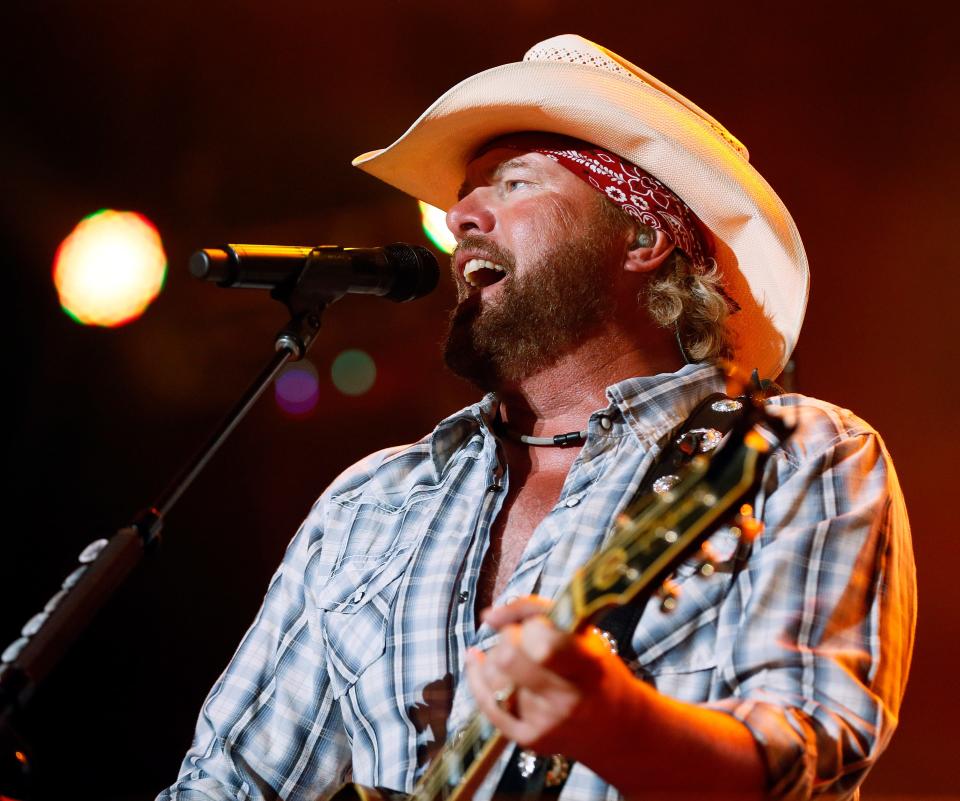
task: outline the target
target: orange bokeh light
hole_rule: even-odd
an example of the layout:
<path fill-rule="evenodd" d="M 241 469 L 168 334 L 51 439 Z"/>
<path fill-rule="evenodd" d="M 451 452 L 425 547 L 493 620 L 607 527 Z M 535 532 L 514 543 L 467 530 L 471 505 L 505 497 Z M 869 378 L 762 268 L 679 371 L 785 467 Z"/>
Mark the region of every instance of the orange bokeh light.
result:
<path fill-rule="evenodd" d="M 67 314 L 82 324 L 113 327 L 125 324 L 139 317 L 160 292 L 165 278 L 167 261 L 157 229 L 141 214 L 104 209 L 83 219 L 59 247 L 54 261 L 53 276 L 61 304 Z"/>

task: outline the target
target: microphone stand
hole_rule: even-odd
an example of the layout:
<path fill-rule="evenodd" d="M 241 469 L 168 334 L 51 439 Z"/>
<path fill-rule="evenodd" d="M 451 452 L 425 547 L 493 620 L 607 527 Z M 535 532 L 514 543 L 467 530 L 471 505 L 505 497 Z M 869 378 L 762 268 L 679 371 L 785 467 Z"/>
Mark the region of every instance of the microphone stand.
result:
<path fill-rule="evenodd" d="M 11 742 L 20 742 L 11 724 L 14 713 L 25 706 L 36 687 L 54 668 L 97 613 L 123 584 L 144 555 L 157 549 L 165 517 L 286 363 L 302 359 L 319 331 L 323 309 L 346 292 L 314 287 L 309 281 L 298 280 L 295 284 L 275 288 L 270 295 L 288 306 L 292 318 L 275 336 L 275 353 L 196 455 L 177 475 L 154 503 L 111 537 L 98 539 L 86 546 L 78 557 L 78 564 L 43 608 L 22 627 L 21 636 L 0 653 L 0 735 L 6 732 Z M 18 746 L 15 753 L 20 778 L 14 782 L 22 786 L 29 771 L 29 763 L 23 748 Z"/>

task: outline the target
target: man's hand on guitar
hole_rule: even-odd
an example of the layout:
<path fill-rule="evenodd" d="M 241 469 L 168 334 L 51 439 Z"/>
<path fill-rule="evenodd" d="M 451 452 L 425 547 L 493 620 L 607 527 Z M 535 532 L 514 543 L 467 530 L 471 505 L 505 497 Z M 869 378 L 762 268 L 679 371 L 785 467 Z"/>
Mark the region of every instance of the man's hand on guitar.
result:
<path fill-rule="evenodd" d="M 623 714 L 627 705 L 635 707 L 649 689 L 635 678 L 599 635 L 593 633 L 570 635 L 555 628 L 544 615 L 550 602 L 535 596 L 529 596 L 485 611 L 482 619 L 500 632 L 500 642 L 485 654 L 474 648 L 468 655 L 467 679 L 480 710 L 508 739 L 541 753 L 561 753 L 589 764 L 605 740 L 596 733 L 609 729 L 609 716 Z"/>
<path fill-rule="evenodd" d="M 766 774 L 755 741 L 744 725 L 724 713 L 670 699 L 636 678 L 597 633 L 570 635 L 557 630 L 544 615 L 550 603 L 533 595 L 484 612 L 484 620 L 500 632 L 500 640 L 486 655 L 474 649 L 467 655 L 467 680 L 480 710 L 508 739 L 542 754 L 559 753 L 584 763 L 619 789 L 628 798 L 651 798 L 651 792 L 663 791 L 671 799 L 699 799 L 705 792 L 717 799 L 735 798 L 739 801 L 762 797 Z M 703 770 L 688 771 L 689 764 L 698 764 Z"/>

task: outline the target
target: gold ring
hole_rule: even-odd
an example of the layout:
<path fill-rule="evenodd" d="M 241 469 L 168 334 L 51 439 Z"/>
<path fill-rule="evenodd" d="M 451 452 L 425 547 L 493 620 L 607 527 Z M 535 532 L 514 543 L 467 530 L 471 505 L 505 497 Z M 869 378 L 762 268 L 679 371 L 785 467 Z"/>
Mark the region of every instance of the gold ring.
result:
<path fill-rule="evenodd" d="M 493 695 L 496 706 L 502 710 L 507 711 L 509 710 L 509 703 L 513 693 L 513 688 L 507 687 L 496 691 Z"/>

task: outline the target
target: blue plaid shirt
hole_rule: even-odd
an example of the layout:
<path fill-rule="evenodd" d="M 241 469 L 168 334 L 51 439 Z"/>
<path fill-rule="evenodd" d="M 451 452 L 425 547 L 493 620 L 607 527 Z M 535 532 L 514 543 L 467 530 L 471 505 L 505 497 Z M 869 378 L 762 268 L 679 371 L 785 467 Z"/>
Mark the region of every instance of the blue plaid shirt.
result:
<path fill-rule="evenodd" d="M 497 401 L 492 396 L 453 415 L 417 444 L 376 453 L 342 474 L 322 495 L 287 550 L 255 621 L 206 701 L 178 782 L 157 799 L 318 799 L 346 780 L 409 791 L 445 738 L 465 717 L 472 703 L 461 675 L 466 649 L 491 646 L 495 633 L 475 620 L 474 599 L 489 532 L 509 485 L 489 424 Z M 636 670 L 665 694 L 727 712 L 748 726 L 766 759 L 772 798 L 849 797 L 887 742 L 896 723 L 912 647 L 915 584 L 907 518 L 892 464 L 877 433 L 849 412 L 796 394 L 772 398 L 769 407 L 799 423 L 795 436 L 769 462 L 755 505 L 767 528 L 742 566 L 734 534 L 723 528 L 711 538 L 720 566 L 709 578 L 682 566 L 676 577 L 682 591 L 677 608 L 667 614 L 651 601 L 635 631 Z M 724 387 L 715 368 L 689 365 L 675 374 L 631 379 L 608 388 L 609 406 L 590 417 L 586 442 L 570 471 L 556 505 L 536 529 L 501 600 L 531 593 L 553 597 L 595 550 L 657 455 L 665 435 L 683 421 L 700 398 Z M 616 790 L 578 763 L 562 793 L 563 801 L 618 799 Z M 477 795 L 489 795 L 500 769 Z"/>

